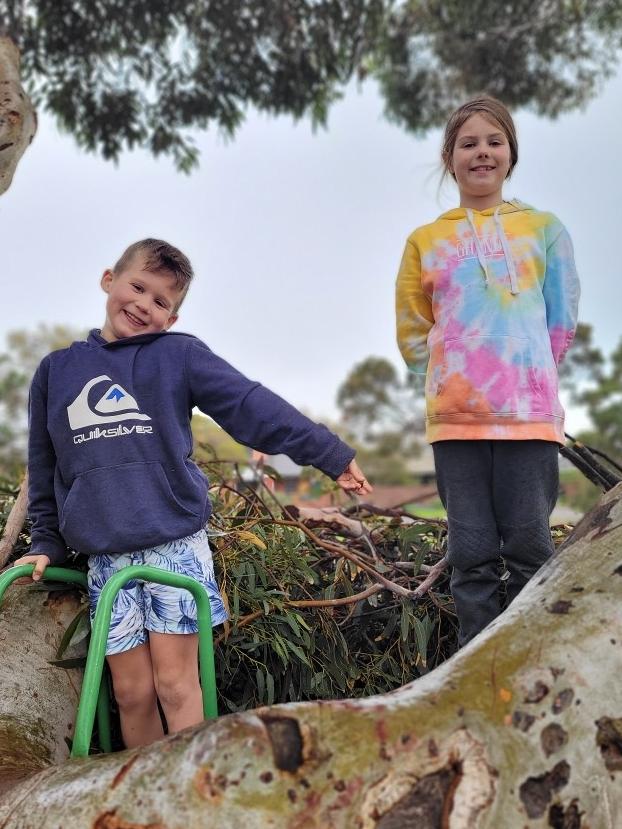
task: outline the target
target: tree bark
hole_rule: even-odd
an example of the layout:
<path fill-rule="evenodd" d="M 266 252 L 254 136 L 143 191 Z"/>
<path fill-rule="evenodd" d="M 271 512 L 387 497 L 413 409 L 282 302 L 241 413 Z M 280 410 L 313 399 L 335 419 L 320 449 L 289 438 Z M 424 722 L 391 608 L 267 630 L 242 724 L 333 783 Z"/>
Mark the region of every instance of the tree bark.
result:
<path fill-rule="evenodd" d="M 26 471 L 18 495 L 6 521 L 3 533 L 0 539 L 0 569 L 4 566 L 12 554 L 15 544 L 24 525 L 27 512 L 28 492 L 28 471 Z"/>
<path fill-rule="evenodd" d="M 32 591 L 24 586 L 10 586 L 5 594 L 0 612 L 0 791 L 4 791 L 17 780 L 51 765 L 57 766 L 69 757 L 69 749 L 65 739 L 71 737 L 81 685 L 82 671 L 75 669 L 68 670 L 49 665 L 66 629 L 81 606 L 77 591 L 57 592 Z"/>
<path fill-rule="evenodd" d="M 245 829 L 409 829 L 520 829 L 551 826 L 560 829 L 612 829 L 622 825 L 622 609 L 622 486 L 617 486 L 580 523 L 571 537 L 501 617 L 465 648 L 433 672 L 392 694 L 361 700 L 292 704 L 222 717 L 145 748 L 49 767 L 0 799 L 0 825 L 5 829 L 61 826 L 65 829 L 187 829 L 244 825 Z"/>
<path fill-rule="evenodd" d="M 3 36 L 0 40 L 0 196 L 8 190 L 20 159 L 34 137 L 37 127 L 36 113 L 29 98 L 22 86 L 20 76 L 20 56 L 18 48 L 9 37 Z"/>

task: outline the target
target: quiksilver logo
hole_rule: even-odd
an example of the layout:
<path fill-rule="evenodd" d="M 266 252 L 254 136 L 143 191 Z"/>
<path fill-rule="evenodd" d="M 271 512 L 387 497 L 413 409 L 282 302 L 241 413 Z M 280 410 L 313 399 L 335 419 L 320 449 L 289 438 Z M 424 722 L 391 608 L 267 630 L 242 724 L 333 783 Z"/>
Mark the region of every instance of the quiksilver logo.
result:
<path fill-rule="evenodd" d="M 118 384 L 112 382 L 110 377 L 106 375 L 101 375 L 87 382 L 75 400 L 67 408 L 69 423 L 72 430 L 81 429 L 88 426 L 96 426 L 128 420 L 136 420 L 147 421 L 152 420 L 147 414 L 140 412 L 138 404 L 134 397 Z M 89 403 L 89 392 L 97 385 L 106 381 L 111 383 L 91 409 Z"/>
<path fill-rule="evenodd" d="M 96 428 L 91 430 L 87 433 L 79 433 L 74 436 L 73 440 L 75 444 L 78 444 L 101 438 L 110 438 L 134 434 L 152 434 L 153 428 L 149 425 L 135 424 L 131 426 L 120 425 L 104 429 Z"/>

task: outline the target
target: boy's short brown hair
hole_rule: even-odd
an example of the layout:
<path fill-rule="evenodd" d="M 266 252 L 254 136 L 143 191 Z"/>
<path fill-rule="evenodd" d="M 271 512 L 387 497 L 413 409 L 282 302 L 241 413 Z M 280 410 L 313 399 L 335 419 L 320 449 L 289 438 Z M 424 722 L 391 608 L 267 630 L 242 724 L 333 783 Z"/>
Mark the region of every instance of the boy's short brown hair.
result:
<path fill-rule="evenodd" d="M 171 274 L 175 279 L 175 283 L 180 292 L 180 297 L 176 307 L 179 308 L 187 292 L 194 274 L 192 266 L 188 258 L 177 248 L 162 240 L 151 238 L 147 238 L 131 244 L 123 253 L 113 268 L 113 273 L 118 274 L 125 270 L 131 263 L 135 256 L 143 254 L 144 262 L 142 270 L 146 270 L 154 272 L 165 271 Z"/>

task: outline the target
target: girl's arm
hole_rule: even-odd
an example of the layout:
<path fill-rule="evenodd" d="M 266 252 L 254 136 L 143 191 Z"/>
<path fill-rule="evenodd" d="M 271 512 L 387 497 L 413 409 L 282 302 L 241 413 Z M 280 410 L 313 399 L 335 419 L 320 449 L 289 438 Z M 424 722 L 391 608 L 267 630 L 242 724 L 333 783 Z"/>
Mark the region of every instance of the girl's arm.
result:
<path fill-rule="evenodd" d="M 416 374 L 426 374 L 428 358 L 427 336 L 434 322 L 431 300 L 424 291 L 421 282 L 421 265 L 419 252 L 415 244 L 409 239 L 406 244 L 397 278 L 396 289 L 396 315 L 398 347 L 409 369 Z"/>
<path fill-rule="evenodd" d="M 556 222 L 553 228 L 555 235 L 551 243 L 547 246 L 545 275 L 543 287 L 543 294 L 546 306 L 547 322 L 553 356 L 557 365 L 562 361 L 573 340 L 577 324 L 578 306 L 580 287 L 575 265 L 573 247 L 569 234 L 560 222 Z"/>

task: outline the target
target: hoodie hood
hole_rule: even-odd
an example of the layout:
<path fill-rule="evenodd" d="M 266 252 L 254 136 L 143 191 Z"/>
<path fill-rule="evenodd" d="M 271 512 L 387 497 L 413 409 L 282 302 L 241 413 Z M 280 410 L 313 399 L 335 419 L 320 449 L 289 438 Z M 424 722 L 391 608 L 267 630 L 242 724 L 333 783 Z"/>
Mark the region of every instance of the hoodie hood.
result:
<path fill-rule="evenodd" d="M 454 208 L 443 213 L 438 217 L 437 221 L 446 220 L 464 220 L 467 216 L 469 209 L 475 216 L 488 217 L 493 216 L 496 212 L 501 215 L 520 212 L 534 212 L 535 208 L 517 199 L 513 199 L 509 201 L 503 201 L 501 204 L 480 210 L 473 208 L 460 207 Z"/>
<path fill-rule="evenodd" d="M 142 344 L 149 343 L 161 337 L 168 336 L 189 336 L 181 332 L 171 332 L 165 331 L 153 333 L 137 335 L 113 341 L 107 341 L 101 334 L 101 329 L 92 329 L 89 333 L 87 339 L 87 344 L 92 347 L 96 348 L 101 347 L 108 347 L 113 348 L 127 346 L 134 346 L 137 344 Z"/>
<path fill-rule="evenodd" d="M 441 215 L 438 220 L 467 220 L 472 231 L 477 256 L 483 275 L 484 282 L 487 288 L 490 282 L 490 276 L 483 245 L 476 225 L 483 219 L 492 217 L 497 231 L 505 259 L 510 285 L 510 293 L 515 296 L 520 293 L 516 265 L 513 259 L 501 216 L 512 213 L 533 211 L 533 208 L 517 200 L 505 201 L 498 205 L 486 208 L 480 211 L 473 208 L 463 207 L 455 208 Z"/>

